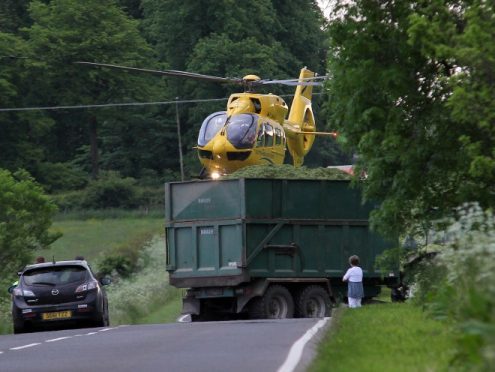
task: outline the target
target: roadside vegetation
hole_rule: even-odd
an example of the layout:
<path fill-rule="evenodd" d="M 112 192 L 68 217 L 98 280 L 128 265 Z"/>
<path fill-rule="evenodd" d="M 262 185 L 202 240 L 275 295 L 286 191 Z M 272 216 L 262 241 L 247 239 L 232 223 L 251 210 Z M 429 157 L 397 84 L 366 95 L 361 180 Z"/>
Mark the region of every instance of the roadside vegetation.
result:
<path fill-rule="evenodd" d="M 169 285 L 166 269 L 166 259 L 165 255 L 163 237 L 156 236 L 148 242 L 140 252 L 137 264 L 138 270 L 126 278 L 119 278 L 107 288 L 109 302 L 110 318 L 111 325 L 145 323 L 159 323 L 175 321 L 180 312 L 182 293 L 181 291 Z"/>
<path fill-rule="evenodd" d="M 335 311 L 331 321 L 330 330 L 318 348 L 318 355 L 315 361 L 309 369 L 310 372 L 347 371 L 438 371 L 447 370 L 454 346 L 454 331 L 450 327 L 439 321 L 431 319 L 418 307 L 408 304 L 387 303 L 365 306 L 359 309 L 350 309 L 341 307 Z"/>

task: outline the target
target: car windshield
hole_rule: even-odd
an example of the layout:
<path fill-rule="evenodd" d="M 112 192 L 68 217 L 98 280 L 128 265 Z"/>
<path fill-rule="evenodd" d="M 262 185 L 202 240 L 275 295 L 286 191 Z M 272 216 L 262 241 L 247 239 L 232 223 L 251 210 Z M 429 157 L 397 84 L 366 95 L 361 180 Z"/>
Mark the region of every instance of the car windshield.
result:
<path fill-rule="evenodd" d="M 205 146 L 218 132 L 223 126 L 227 120 L 227 116 L 225 112 L 217 112 L 208 116 L 203 122 L 199 132 L 198 141 L 198 146 Z"/>
<path fill-rule="evenodd" d="M 87 270 L 81 266 L 59 266 L 57 267 L 48 267 L 30 270 L 25 272 L 23 275 L 24 284 L 28 285 L 45 285 L 52 286 L 85 281 L 86 279 Z"/>
<path fill-rule="evenodd" d="M 240 149 L 253 147 L 256 136 L 257 122 L 258 116 L 251 114 L 239 114 L 231 117 L 228 123 L 227 128 L 227 137 L 230 143 L 235 147 Z"/>

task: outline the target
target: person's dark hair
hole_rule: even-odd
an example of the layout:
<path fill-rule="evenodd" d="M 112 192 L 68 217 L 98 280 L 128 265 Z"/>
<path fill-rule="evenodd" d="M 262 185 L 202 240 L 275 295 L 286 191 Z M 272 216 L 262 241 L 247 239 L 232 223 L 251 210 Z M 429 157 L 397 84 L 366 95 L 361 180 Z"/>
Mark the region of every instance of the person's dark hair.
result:
<path fill-rule="evenodd" d="M 45 263 L 45 258 L 42 256 L 38 256 L 36 259 L 36 263 Z"/>
<path fill-rule="evenodd" d="M 85 260 L 83 256 L 77 256 L 76 255 L 75 260 L 81 260 L 81 261 Z"/>
<path fill-rule="evenodd" d="M 349 263 L 354 266 L 358 266 L 359 264 L 359 257 L 356 255 L 354 255 L 349 258 Z"/>

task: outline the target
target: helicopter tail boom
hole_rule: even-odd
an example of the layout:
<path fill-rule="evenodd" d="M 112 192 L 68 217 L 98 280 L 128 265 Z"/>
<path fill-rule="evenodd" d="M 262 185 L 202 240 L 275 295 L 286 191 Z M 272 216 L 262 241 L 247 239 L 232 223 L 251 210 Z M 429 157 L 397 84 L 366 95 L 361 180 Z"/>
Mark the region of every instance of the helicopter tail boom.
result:
<path fill-rule="evenodd" d="M 298 85 L 296 89 L 293 101 L 290 110 L 288 120 L 283 124 L 287 134 L 287 143 L 289 151 L 293 159 L 294 166 L 301 166 L 304 160 L 304 156 L 308 153 L 312 146 L 315 138 L 316 127 L 313 113 L 311 105 L 312 93 L 312 86 Z M 302 81 L 315 77 L 315 73 L 303 67 L 300 73 L 299 80 Z"/>

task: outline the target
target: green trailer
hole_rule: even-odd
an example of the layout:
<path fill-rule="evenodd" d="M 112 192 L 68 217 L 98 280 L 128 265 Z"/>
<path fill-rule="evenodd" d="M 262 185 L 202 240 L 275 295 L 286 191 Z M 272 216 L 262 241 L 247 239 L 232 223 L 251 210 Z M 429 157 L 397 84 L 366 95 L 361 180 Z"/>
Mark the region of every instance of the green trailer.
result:
<path fill-rule="evenodd" d="M 355 254 L 359 256 L 364 274 L 363 283 L 366 297 L 377 296 L 383 283 L 394 284 L 399 279 L 399 271 L 383 273 L 374 269 L 375 257 L 386 249 L 396 246 L 397 242 L 387 241 L 369 230 L 369 214 L 378 204 L 362 203 L 360 192 L 350 187 L 349 181 L 323 180 L 248 179 L 167 183 L 165 187 L 167 260 L 170 283 L 176 287 L 188 289 L 183 300 L 183 313 L 202 318 L 223 314 L 247 314 L 252 318 L 319 317 L 329 315 L 332 301 L 346 296 L 346 284 L 342 282 L 342 276 L 349 267 L 348 257 Z"/>

